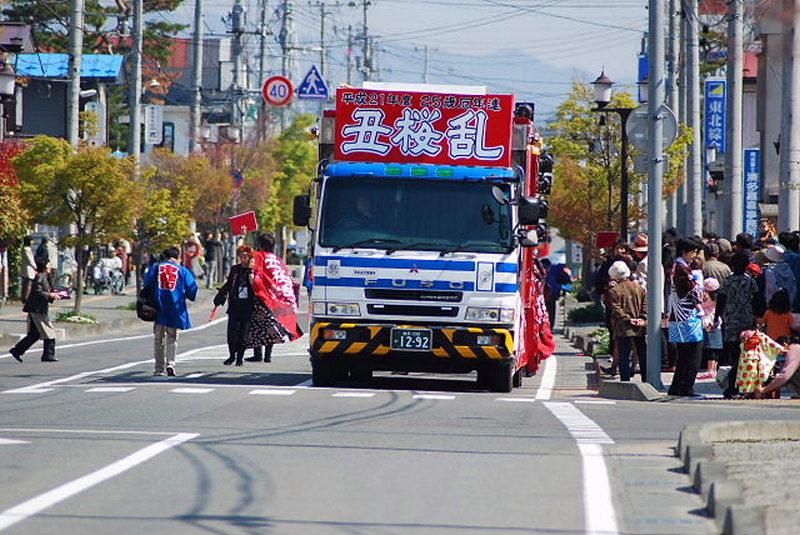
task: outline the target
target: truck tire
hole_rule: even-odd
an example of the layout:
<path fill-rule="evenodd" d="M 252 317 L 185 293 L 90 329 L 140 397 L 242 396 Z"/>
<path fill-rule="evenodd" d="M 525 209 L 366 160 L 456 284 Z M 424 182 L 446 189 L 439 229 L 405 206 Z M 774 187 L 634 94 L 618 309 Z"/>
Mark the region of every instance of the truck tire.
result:
<path fill-rule="evenodd" d="M 342 379 L 344 375 L 342 365 L 334 359 L 322 358 L 317 358 L 311 360 L 312 368 L 312 385 L 316 387 L 328 387 L 333 386 Z"/>
<path fill-rule="evenodd" d="M 488 388 L 491 392 L 504 393 L 512 392 L 514 380 L 513 382 L 514 370 L 513 361 L 499 363 L 486 370 L 488 386 Z"/>

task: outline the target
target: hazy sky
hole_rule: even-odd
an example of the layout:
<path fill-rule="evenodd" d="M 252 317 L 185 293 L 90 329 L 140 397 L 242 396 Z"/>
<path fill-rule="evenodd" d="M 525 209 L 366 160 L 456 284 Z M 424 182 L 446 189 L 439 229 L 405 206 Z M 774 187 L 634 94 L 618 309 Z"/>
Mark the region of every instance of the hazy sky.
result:
<path fill-rule="evenodd" d="M 372 0 L 368 12 L 369 33 L 376 36 L 377 60 L 383 79 L 395 81 L 420 81 L 423 65 L 422 46 L 430 49 L 429 78 L 431 82 L 482 83 L 502 93 L 510 90 L 550 101 L 549 108 L 568 87 L 572 78 L 593 79 L 604 66 L 606 73 L 618 82 L 632 82 L 636 76 L 636 58 L 647 23 L 647 0 Z M 329 77 L 335 82 L 344 81 L 347 26 L 352 25 L 354 34 L 361 31 L 362 15 L 361 0 L 355 0 L 353 7 L 347 2 L 326 1 Z M 307 47 L 319 47 L 320 13 L 319 1 L 292 2 L 298 44 Z M 223 33 L 226 28 L 220 18 L 230 10 L 234 0 L 211 0 L 206 2 L 206 31 Z M 273 32 L 270 62 L 272 68 L 279 68 L 277 37 L 278 29 L 277 0 L 268 0 L 270 27 Z M 249 26 L 254 29 L 259 17 L 258 0 L 243 0 Z M 318 62 L 319 51 L 298 52 L 298 71 L 305 71 L 310 64 Z M 185 0 L 178 12 L 179 21 L 191 22 L 194 10 L 194 0 Z M 258 37 L 249 36 L 247 46 L 253 65 L 257 64 Z"/>

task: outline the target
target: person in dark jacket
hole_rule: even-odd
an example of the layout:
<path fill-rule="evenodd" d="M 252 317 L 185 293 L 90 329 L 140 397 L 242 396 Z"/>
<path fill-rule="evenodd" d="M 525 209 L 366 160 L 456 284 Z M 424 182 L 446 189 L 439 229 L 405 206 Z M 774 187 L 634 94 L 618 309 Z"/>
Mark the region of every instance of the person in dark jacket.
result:
<path fill-rule="evenodd" d="M 254 301 L 254 295 L 252 287 L 254 252 L 250 246 L 241 246 L 236 250 L 239 263 L 232 266 L 226 282 L 219 290 L 214 299 L 214 306 L 221 306 L 228 302 L 228 310 L 227 341 L 229 352 L 229 358 L 224 361 L 223 365 L 232 365 L 235 360 L 236 366 L 243 366 L 244 344 L 244 337 L 253 313 Z"/>
<path fill-rule="evenodd" d="M 41 360 L 45 362 L 54 362 L 58 360 L 55 356 L 55 329 L 49 317 L 49 304 L 59 298 L 58 294 L 52 291 L 48 275 L 50 268 L 49 261 L 39 257 L 36 261 L 36 275 L 32 282 L 30 293 L 22 310 L 28 314 L 28 328 L 27 335 L 18 342 L 9 352 L 13 358 L 22 363 L 22 355 L 37 341 L 41 338 L 44 345 Z"/>

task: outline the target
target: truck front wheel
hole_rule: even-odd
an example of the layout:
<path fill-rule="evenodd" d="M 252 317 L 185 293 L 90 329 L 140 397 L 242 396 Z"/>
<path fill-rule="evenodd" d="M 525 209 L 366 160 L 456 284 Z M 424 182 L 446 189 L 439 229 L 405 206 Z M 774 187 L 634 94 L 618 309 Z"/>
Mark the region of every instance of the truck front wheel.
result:
<path fill-rule="evenodd" d="M 346 371 L 340 363 L 336 359 L 330 358 L 312 358 L 311 362 L 312 366 L 312 385 L 316 387 L 328 387 L 333 386 L 345 377 Z"/>
<path fill-rule="evenodd" d="M 507 393 L 512 391 L 514 380 L 513 381 L 514 371 L 513 361 L 509 361 L 495 364 L 478 371 L 478 383 L 485 386 L 490 392 Z"/>

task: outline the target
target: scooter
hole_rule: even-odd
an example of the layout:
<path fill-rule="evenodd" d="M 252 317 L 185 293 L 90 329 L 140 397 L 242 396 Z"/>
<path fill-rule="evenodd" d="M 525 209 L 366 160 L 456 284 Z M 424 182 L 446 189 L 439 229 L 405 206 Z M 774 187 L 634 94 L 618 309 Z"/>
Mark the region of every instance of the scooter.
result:
<path fill-rule="evenodd" d="M 110 270 L 98 264 L 93 267 L 92 276 L 92 283 L 94 288 L 94 292 L 97 296 L 107 290 L 113 295 L 123 295 L 125 281 L 123 271 L 115 269 Z"/>

